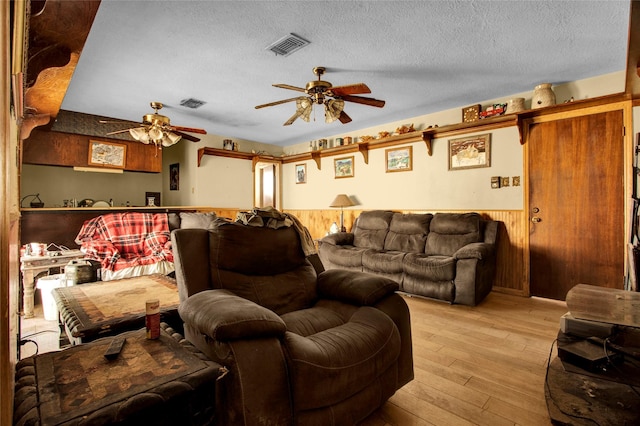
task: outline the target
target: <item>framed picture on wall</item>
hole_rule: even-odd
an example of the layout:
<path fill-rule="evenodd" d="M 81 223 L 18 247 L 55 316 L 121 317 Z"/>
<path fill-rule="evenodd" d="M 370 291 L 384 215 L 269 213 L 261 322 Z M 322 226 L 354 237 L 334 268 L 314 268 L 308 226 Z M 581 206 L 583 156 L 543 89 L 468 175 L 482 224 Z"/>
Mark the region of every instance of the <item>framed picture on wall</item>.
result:
<path fill-rule="evenodd" d="M 296 184 L 302 184 L 306 183 L 307 176 L 306 171 L 306 164 L 296 164 L 295 167 L 295 180 Z"/>
<path fill-rule="evenodd" d="M 406 147 L 385 149 L 386 167 L 386 173 L 393 172 L 412 171 L 412 149 L 411 145 Z"/>
<path fill-rule="evenodd" d="M 89 140 L 89 149 L 88 164 L 92 166 L 107 166 L 111 168 L 120 168 L 124 169 L 126 158 L 126 151 L 127 145 L 102 141 Z"/>
<path fill-rule="evenodd" d="M 491 153 L 491 147 L 490 134 L 484 134 L 475 136 L 449 140 L 449 151 L 448 156 L 449 166 L 449 170 L 456 170 L 487 167 L 490 167 Z"/>
<path fill-rule="evenodd" d="M 172 190 L 179 190 L 179 163 L 173 163 L 175 164 L 170 164 L 169 169 L 169 174 L 170 178 L 169 189 Z"/>
<path fill-rule="evenodd" d="M 334 164 L 335 178 L 343 178 L 354 177 L 354 156 L 345 157 L 339 158 L 334 159 Z"/>

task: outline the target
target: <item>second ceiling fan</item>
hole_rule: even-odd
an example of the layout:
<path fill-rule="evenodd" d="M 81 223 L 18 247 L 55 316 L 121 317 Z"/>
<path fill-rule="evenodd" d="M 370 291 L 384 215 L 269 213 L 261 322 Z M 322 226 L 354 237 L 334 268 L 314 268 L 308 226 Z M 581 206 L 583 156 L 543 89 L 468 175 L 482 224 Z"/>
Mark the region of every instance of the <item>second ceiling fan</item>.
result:
<path fill-rule="evenodd" d="M 330 123 L 337 119 L 344 124 L 352 121 L 350 117 L 344 112 L 344 102 L 352 102 L 382 108 L 386 101 L 354 95 L 372 93 L 365 83 L 359 83 L 334 87 L 330 82 L 320 79 L 326 70 L 324 67 L 316 67 L 312 70 L 318 78 L 307 83 L 305 88 L 298 87 L 285 84 L 273 84 L 273 86 L 305 93 L 308 96 L 301 96 L 273 102 L 256 106 L 255 108 L 258 109 L 295 101 L 296 103 L 296 112 L 283 125 L 290 125 L 299 117 L 308 122 L 314 104 L 321 105 L 325 105 L 325 122 Z"/>
<path fill-rule="evenodd" d="M 163 146 L 167 147 L 173 145 L 182 139 L 197 142 L 201 140 L 184 132 L 202 134 L 208 134 L 204 129 L 171 125 L 169 117 L 160 114 L 157 112 L 165 106 L 160 102 L 151 102 L 150 105 L 154 112 L 153 114 L 147 114 L 143 116 L 142 123 L 137 124 L 130 128 L 106 133 L 106 135 L 110 135 L 127 132 L 135 139 L 145 144 L 153 143 L 157 146 Z M 100 120 L 100 123 L 113 123 L 119 121 L 105 120 Z"/>

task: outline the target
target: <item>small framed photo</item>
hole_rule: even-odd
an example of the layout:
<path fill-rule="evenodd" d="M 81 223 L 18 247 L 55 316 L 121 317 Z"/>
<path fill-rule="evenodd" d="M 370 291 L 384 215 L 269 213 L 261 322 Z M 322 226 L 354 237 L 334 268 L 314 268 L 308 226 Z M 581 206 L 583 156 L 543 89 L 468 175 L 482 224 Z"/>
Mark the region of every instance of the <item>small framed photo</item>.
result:
<path fill-rule="evenodd" d="M 295 174 L 296 184 L 302 184 L 306 183 L 307 176 L 306 171 L 306 164 L 296 164 L 295 167 Z"/>
<path fill-rule="evenodd" d="M 107 166 L 111 168 L 125 168 L 126 152 L 127 145 L 102 141 L 89 140 L 89 147 L 88 164 L 92 166 Z"/>
<path fill-rule="evenodd" d="M 449 140 L 449 152 L 448 156 L 449 166 L 449 170 L 456 170 L 476 168 L 490 167 L 491 151 L 490 134 L 484 134 L 475 136 Z"/>
<path fill-rule="evenodd" d="M 334 159 L 334 164 L 335 178 L 343 178 L 354 177 L 354 155 L 349 157 L 345 157 L 339 158 Z"/>
<path fill-rule="evenodd" d="M 385 149 L 386 167 L 386 172 L 388 173 L 393 172 L 412 171 L 412 146 L 405 147 Z"/>

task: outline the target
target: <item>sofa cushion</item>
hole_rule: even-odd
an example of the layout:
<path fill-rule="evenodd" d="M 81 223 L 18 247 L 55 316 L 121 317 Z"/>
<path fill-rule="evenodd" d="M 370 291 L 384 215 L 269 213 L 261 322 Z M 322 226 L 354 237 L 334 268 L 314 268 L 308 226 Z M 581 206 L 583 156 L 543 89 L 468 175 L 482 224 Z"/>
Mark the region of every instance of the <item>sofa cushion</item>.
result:
<path fill-rule="evenodd" d="M 199 228 L 204 229 L 209 229 L 214 221 L 216 220 L 217 216 L 214 212 L 203 213 L 193 212 L 180 212 L 180 228 L 185 229 Z"/>
<path fill-rule="evenodd" d="M 481 216 L 476 213 L 436 213 L 430 223 L 430 231 L 427 237 L 425 252 L 428 255 L 436 255 L 451 256 L 460 248 L 470 243 L 478 242 L 482 242 L 481 229 Z"/>
<path fill-rule="evenodd" d="M 362 259 L 363 271 L 366 272 L 384 276 L 393 280 L 398 283 L 400 283 L 402 279 L 403 269 L 403 260 L 407 253 L 398 251 L 385 251 L 379 252 L 370 250 L 364 253 Z"/>
<path fill-rule="evenodd" d="M 400 338 L 398 330 L 393 321 L 384 313 L 372 307 L 360 307 L 349 319 L 346 323 L 306 337 L 290 332 L 285 333 L 284 342 L 292 387 L 292 394 L 300 397 L 294 399 L 295 411 L 327 407 L 345 400 L 373 383 L 396 362 L 400 353 Z M 308 314 L 313 314 L 313 310 L 309 310 Z"/>
<path fill-rule="evenodd" d="M 370 249 L 356 247 L 349 245 L 333 245 L 324 243 L 320 245 L 319 251 L 319 255 L 326 269 L 333 268 L 356 270 L 361 271 L 362 269 L 362 257 L 364 252 L 370 251 Z"/>
<path fill-rule="evenodd" d="M 404 257 L 403 267 L 406 275 L 417 277 L 422 277 L 426 280 L 433 281 L 454 281 L 456 270 L 456 259 L 449 256 L 441 256 L 410 253 Z"/>
<path fill-rule="evenodd" d="M 180 228 L 180 218 L 179 213 L 173 213 L 173 212 L 167 214 L 169 227 L 170 231 L 172 231 Z"/>
<path fill-rule="evenodd" d="M 306 337 L 326 330 L 335 327 L 343 325 L 346 321 L 340 313 L 322 306 L 315 306 L 308 309 L 295 311 L 285 314 L 280 317 L 285 324 L 287 331 Z"/>
<path fill-rule="evenodd" d="M 368 248 L 378 250 L 383 250 L 385 239 L 389 228 L 389 224 L 393 215 L 391 211 L 377 211 L 362 212 L 357 220 L 353 231 L 354 237 L 354 246 L 362 248 Z"/>
<path fill-rule="evenodd" d="M 388 232 L 385 239 L 384 250 L 420 253 L 424 253 L 430 223 L 433 216 L 432 214 L 410 214 L 394 213 L 391 220 Z"/>

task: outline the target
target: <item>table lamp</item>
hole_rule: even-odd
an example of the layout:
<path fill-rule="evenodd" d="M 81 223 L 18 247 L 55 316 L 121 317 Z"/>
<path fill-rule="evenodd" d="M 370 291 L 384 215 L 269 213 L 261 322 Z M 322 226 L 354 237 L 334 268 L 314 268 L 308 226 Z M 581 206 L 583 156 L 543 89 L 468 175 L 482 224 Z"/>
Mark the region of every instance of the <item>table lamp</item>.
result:
<path fill-rule="evenodd" d="M 343 212 L 343 207 L 347 207 L 355 205 L 349 197 L 345 194 L 338 194 L 335 198 L 330 205 L 330 207 L 341 207 L 340 226 L 340 232 L 346 232 L 346 228 L 344 227 Z"/>

